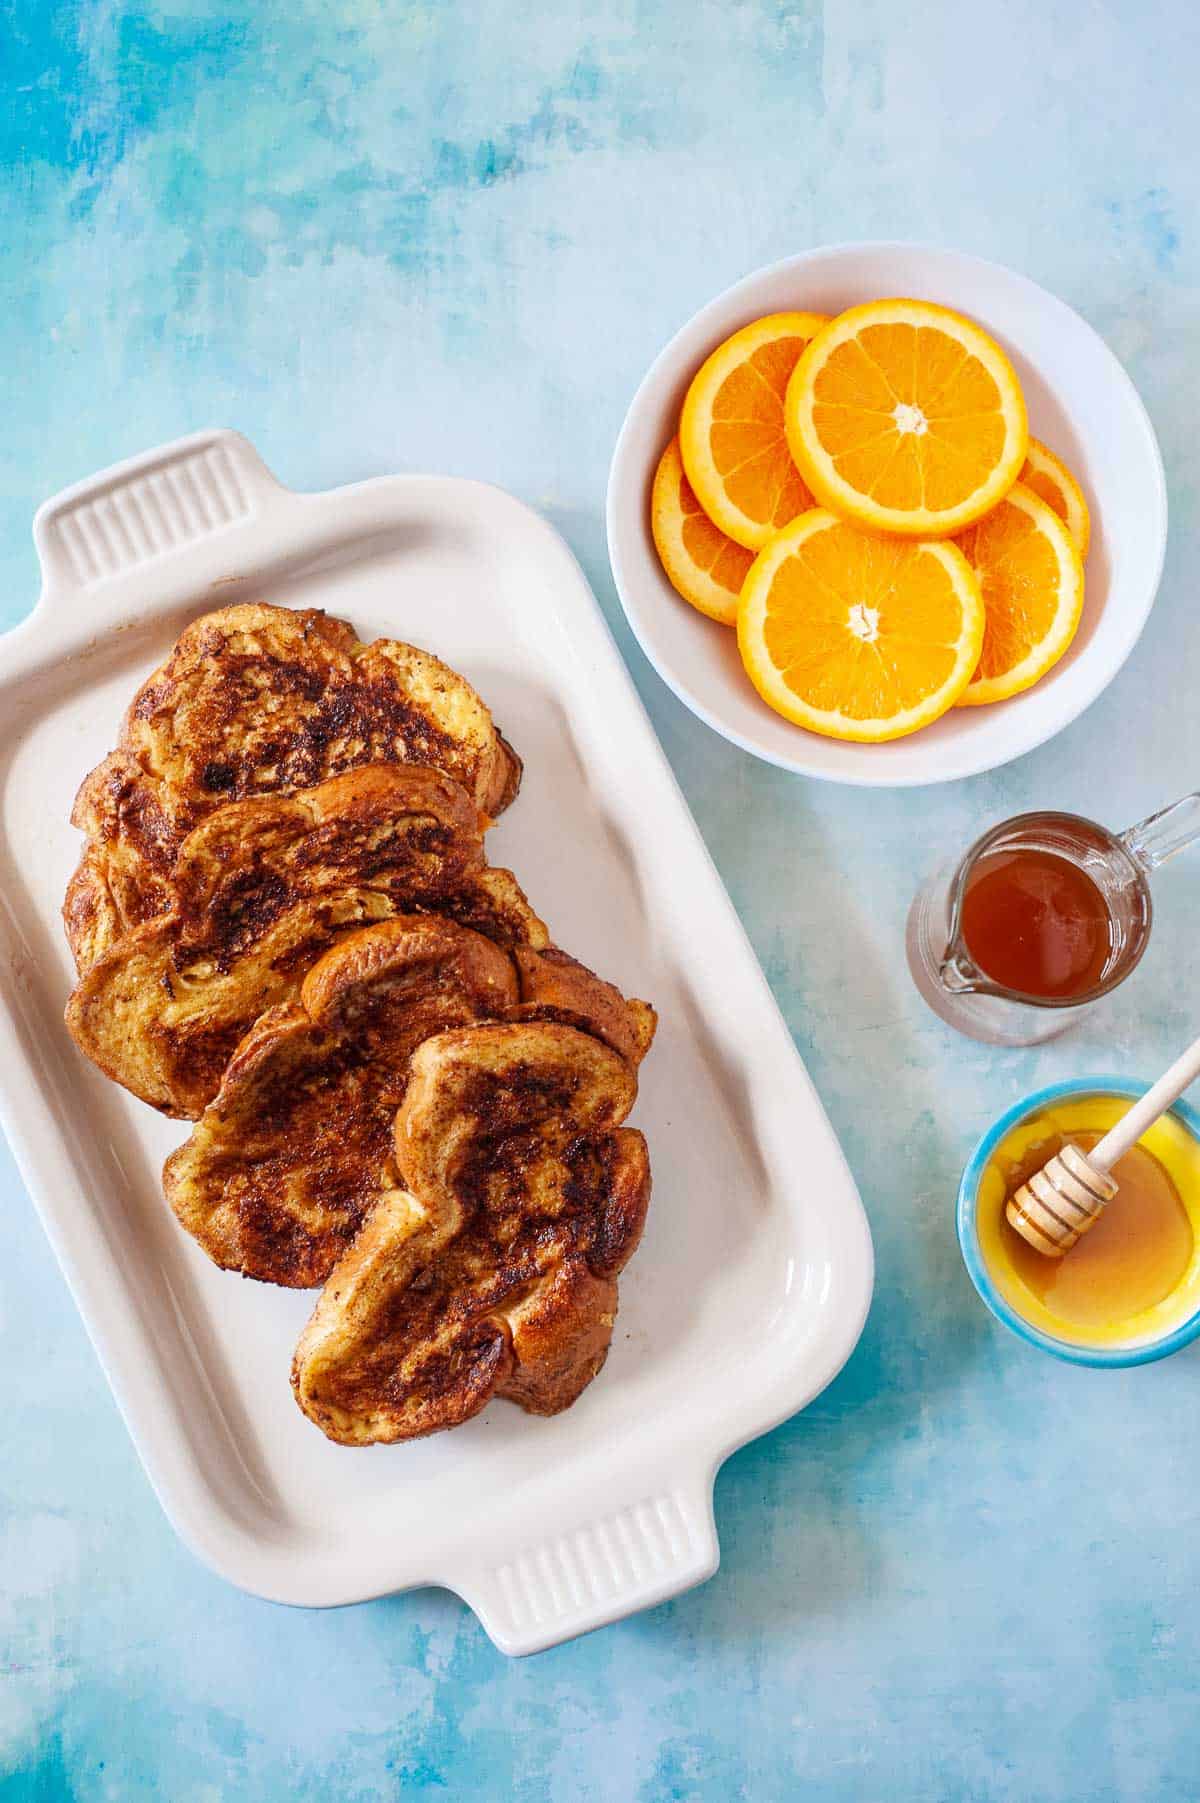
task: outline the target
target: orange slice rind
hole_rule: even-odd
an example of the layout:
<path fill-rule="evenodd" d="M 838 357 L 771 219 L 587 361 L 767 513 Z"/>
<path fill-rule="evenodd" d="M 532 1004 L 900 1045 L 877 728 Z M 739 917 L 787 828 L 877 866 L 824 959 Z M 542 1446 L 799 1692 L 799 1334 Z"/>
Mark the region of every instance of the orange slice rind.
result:
<path fill-rule="evenodd" d="M 677 440 L 670 441 L 659 463 L 654 480 L 651 499 L 651 525 L 655 545 L 665 573 L 676 591 L 698 611 L 727 626 L 736 621 L 741 584 L 753 561 L 753 553 L 733 541 L 706 516 L 686 476 Z"/>
<path fill-rule="evenodd" d="M 869 530 L 926 538 L 953 535 L 994 507 L 1017 478 L 1027 454 L 1028 431 L 1025 405 L 1018 377 L 1003 350 L 973 320 L 931 302 L 891 298 L 853 307 L 833 319 L 807 346 L 790 378 L 784 407 L 788 442 L 802 477 L 822 505 Z"/>
<path fill-rule="evenodd" d="M 978 663 L 984 635 L 984 611 L 978 583 L 962 551 L 949 542 L 875 537 L 821 509 L 811 510 L 784 529 L 760 553 L 744 582 L 738 616 L 738 643 L 745 669 L 762 698 L 780 715 L 809 730 L 836 739 L 876 742 L 905 736 L 935 721 L 959 699 Z"/>
<path fill-rule="evenodd" d="M 978 668 L 959 700 L 961 705 L 982 705 L 1006 699 L 1034 685 L 1063 656 L 1078 629 L 1084 601 L 1083 561 L 1064 523 L 1047 503 L 1022 484 L 1017 484 L 990 514 L 955 539 L 979 581 L 986 615 L 986 629 Z"/>
<path fill-rule="evenodd" d="M 1046 502 L 1064 523 L 1081 557 L 1086 558 L 1090 542 L 1090 513 L 1080 485 L 1067 466 L 1046 446 L 1034 438 L 1029 439 L 1026 461 L 1018 480 Z"/>
<path fill-rule="evenodd" d="M 793 463 L 785 431 L 784 402 L 788 381 L 804 348 L 826 323 L 825 315 L 785 311 L 756 320 L 732 335 L 714 350 L 695 375 L 684 400 L 679 432 L 682 460 L 690 483 L 705 513 L 726 536 L 750 550 L 760 550 L 772 533 L 812 506 L 812 497 Z"/>

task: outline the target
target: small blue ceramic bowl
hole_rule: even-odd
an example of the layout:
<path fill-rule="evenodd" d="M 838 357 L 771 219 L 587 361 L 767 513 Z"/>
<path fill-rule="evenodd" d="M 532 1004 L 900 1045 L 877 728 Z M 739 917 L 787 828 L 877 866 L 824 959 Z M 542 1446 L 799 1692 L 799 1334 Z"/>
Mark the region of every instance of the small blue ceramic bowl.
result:
<path fill-rule="evenodd" d="M 1103 1346 L 1078 1343 L 1052 1336 L 1023 1318 L 1000 1292 L 985 1262 L 978 1232 L 978 1194 L 984 1171 L 1002 1140 L 1027 1117 L 1073 1096 L 1093 1094 L 1140 1097 L 1149 1086 L 1114 1077 L 1102 1076 L 1070 1080 L 1049 1086 L 1022 1099 L 1005 1112 L 980 1139 L 964 1171 L 959 1190 L 956 1215 L 957 1232 L 964 1261 L 974 1286 L 993 1315 L 1024 1341 L 1063 1360 L 1091 1367 L 1116 1368 L 1144 1364 L 1164 1358 L 1200 1337 L 1200 1306 L 1193 1306 L 1189 1313 L 1159 1337 L 1125 1345 Z M 1169 1112 L 1200 1143 L 1200 1113 L 1179 1101 Z"/>

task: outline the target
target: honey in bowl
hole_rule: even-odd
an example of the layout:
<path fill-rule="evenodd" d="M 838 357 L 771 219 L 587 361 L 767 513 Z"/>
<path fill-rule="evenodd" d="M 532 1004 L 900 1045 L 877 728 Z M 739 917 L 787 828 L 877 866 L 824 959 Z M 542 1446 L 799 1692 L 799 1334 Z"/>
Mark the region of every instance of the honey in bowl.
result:
<path fill-rule="evenodd" d="M 1200 1145 L 1177 1115 L 1166 1115 L 1113 1167 L 1119 1190 L 1090 1231 L 1061 1259 L 1040 1255 L 1014 1231 L 1003 1215 L 1006 1198 L 1070 1140 L 1087 1152 L 1129 1108 L 1129 1098 L 1099 1094 L 1067 1096 L 1021 1121 L 1000 1141 L 981 1178 L 976 1208 L 980 1251 L 999 1292 L 1015 1312 L 1044 1333 L 1076 1344 L 1110 1346 L 1150 1341 L 1168 1332 L 1200 1306 Z"/>

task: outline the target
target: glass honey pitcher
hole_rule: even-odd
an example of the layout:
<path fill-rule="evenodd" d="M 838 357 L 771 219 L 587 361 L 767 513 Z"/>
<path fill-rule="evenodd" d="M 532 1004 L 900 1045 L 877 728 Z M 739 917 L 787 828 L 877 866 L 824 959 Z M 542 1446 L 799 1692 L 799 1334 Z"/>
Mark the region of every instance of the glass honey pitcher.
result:
<path fill-rule="evenodd" d="M 1192 793 L 1120 834 L 1078 815 L 1049 811 L 1022 814 L 982 834 L 958 864 L 938 869 L 916 895 L 907 921 L 906 946 L 911 974 L 923 998 L 943 1020 L 965 1034 L 990 1043 L 1014 1046 L 1038 1043 L 1065 1031 L 1084 1010 L 1119 985 L 1136 967 L 1148 943 L 1153 913 L 1148 876 L 1164 861 L 1200 837 L 1200 792 Z"/>

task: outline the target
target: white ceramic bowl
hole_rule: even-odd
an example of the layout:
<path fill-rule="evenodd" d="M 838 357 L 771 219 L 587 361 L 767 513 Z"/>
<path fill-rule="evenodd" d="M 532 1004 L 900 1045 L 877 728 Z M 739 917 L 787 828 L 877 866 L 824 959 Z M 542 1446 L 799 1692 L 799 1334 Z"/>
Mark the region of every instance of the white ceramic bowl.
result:
<path fill-rule="evenodd" d="M 1128 375 L 1099 336 L 1068 306 L 1023 276 L 963 253 L 900 243 L 877 242 L 820 248 L 777 263 L 742 280 L 697 313 L 658 356 L 636 393 L 619 436 L 610 473 L 607 509 L 609 552 L 621 602 L 642 648 L 665 681 L 695 714 L 731 741 L 767 761 L 802 774 L 859 785 L 908 786 L 956 779 L 994 768 L 1041 744 L 1076 718 L 1111 682 L 1143 630 L 1160 578 L 1168 527 L 1162 459 L 1148 415 Z M 648 499 L 658 456 L 674 432 L 689 379 L 711 349 L 738 327 L 766 313 L 790 308 L 835 313 L 853 303 L 898 295 L 936 300 L 976 318 L 1005 346 L 1022 380 L 1033 434 L 1061 454 L 1083 484 L 1093 519 L 1084 619 L 1069 651 L 1047 678 L 1020 696 L 987 708 L 953 709 L 933 726 L 904 739 L 873 747 L 823 739 L 775 715 L 758 696 L 742 670 L 732 630 L 709 621 L 678 597 L 661 570 L 651 536 Z"/>

